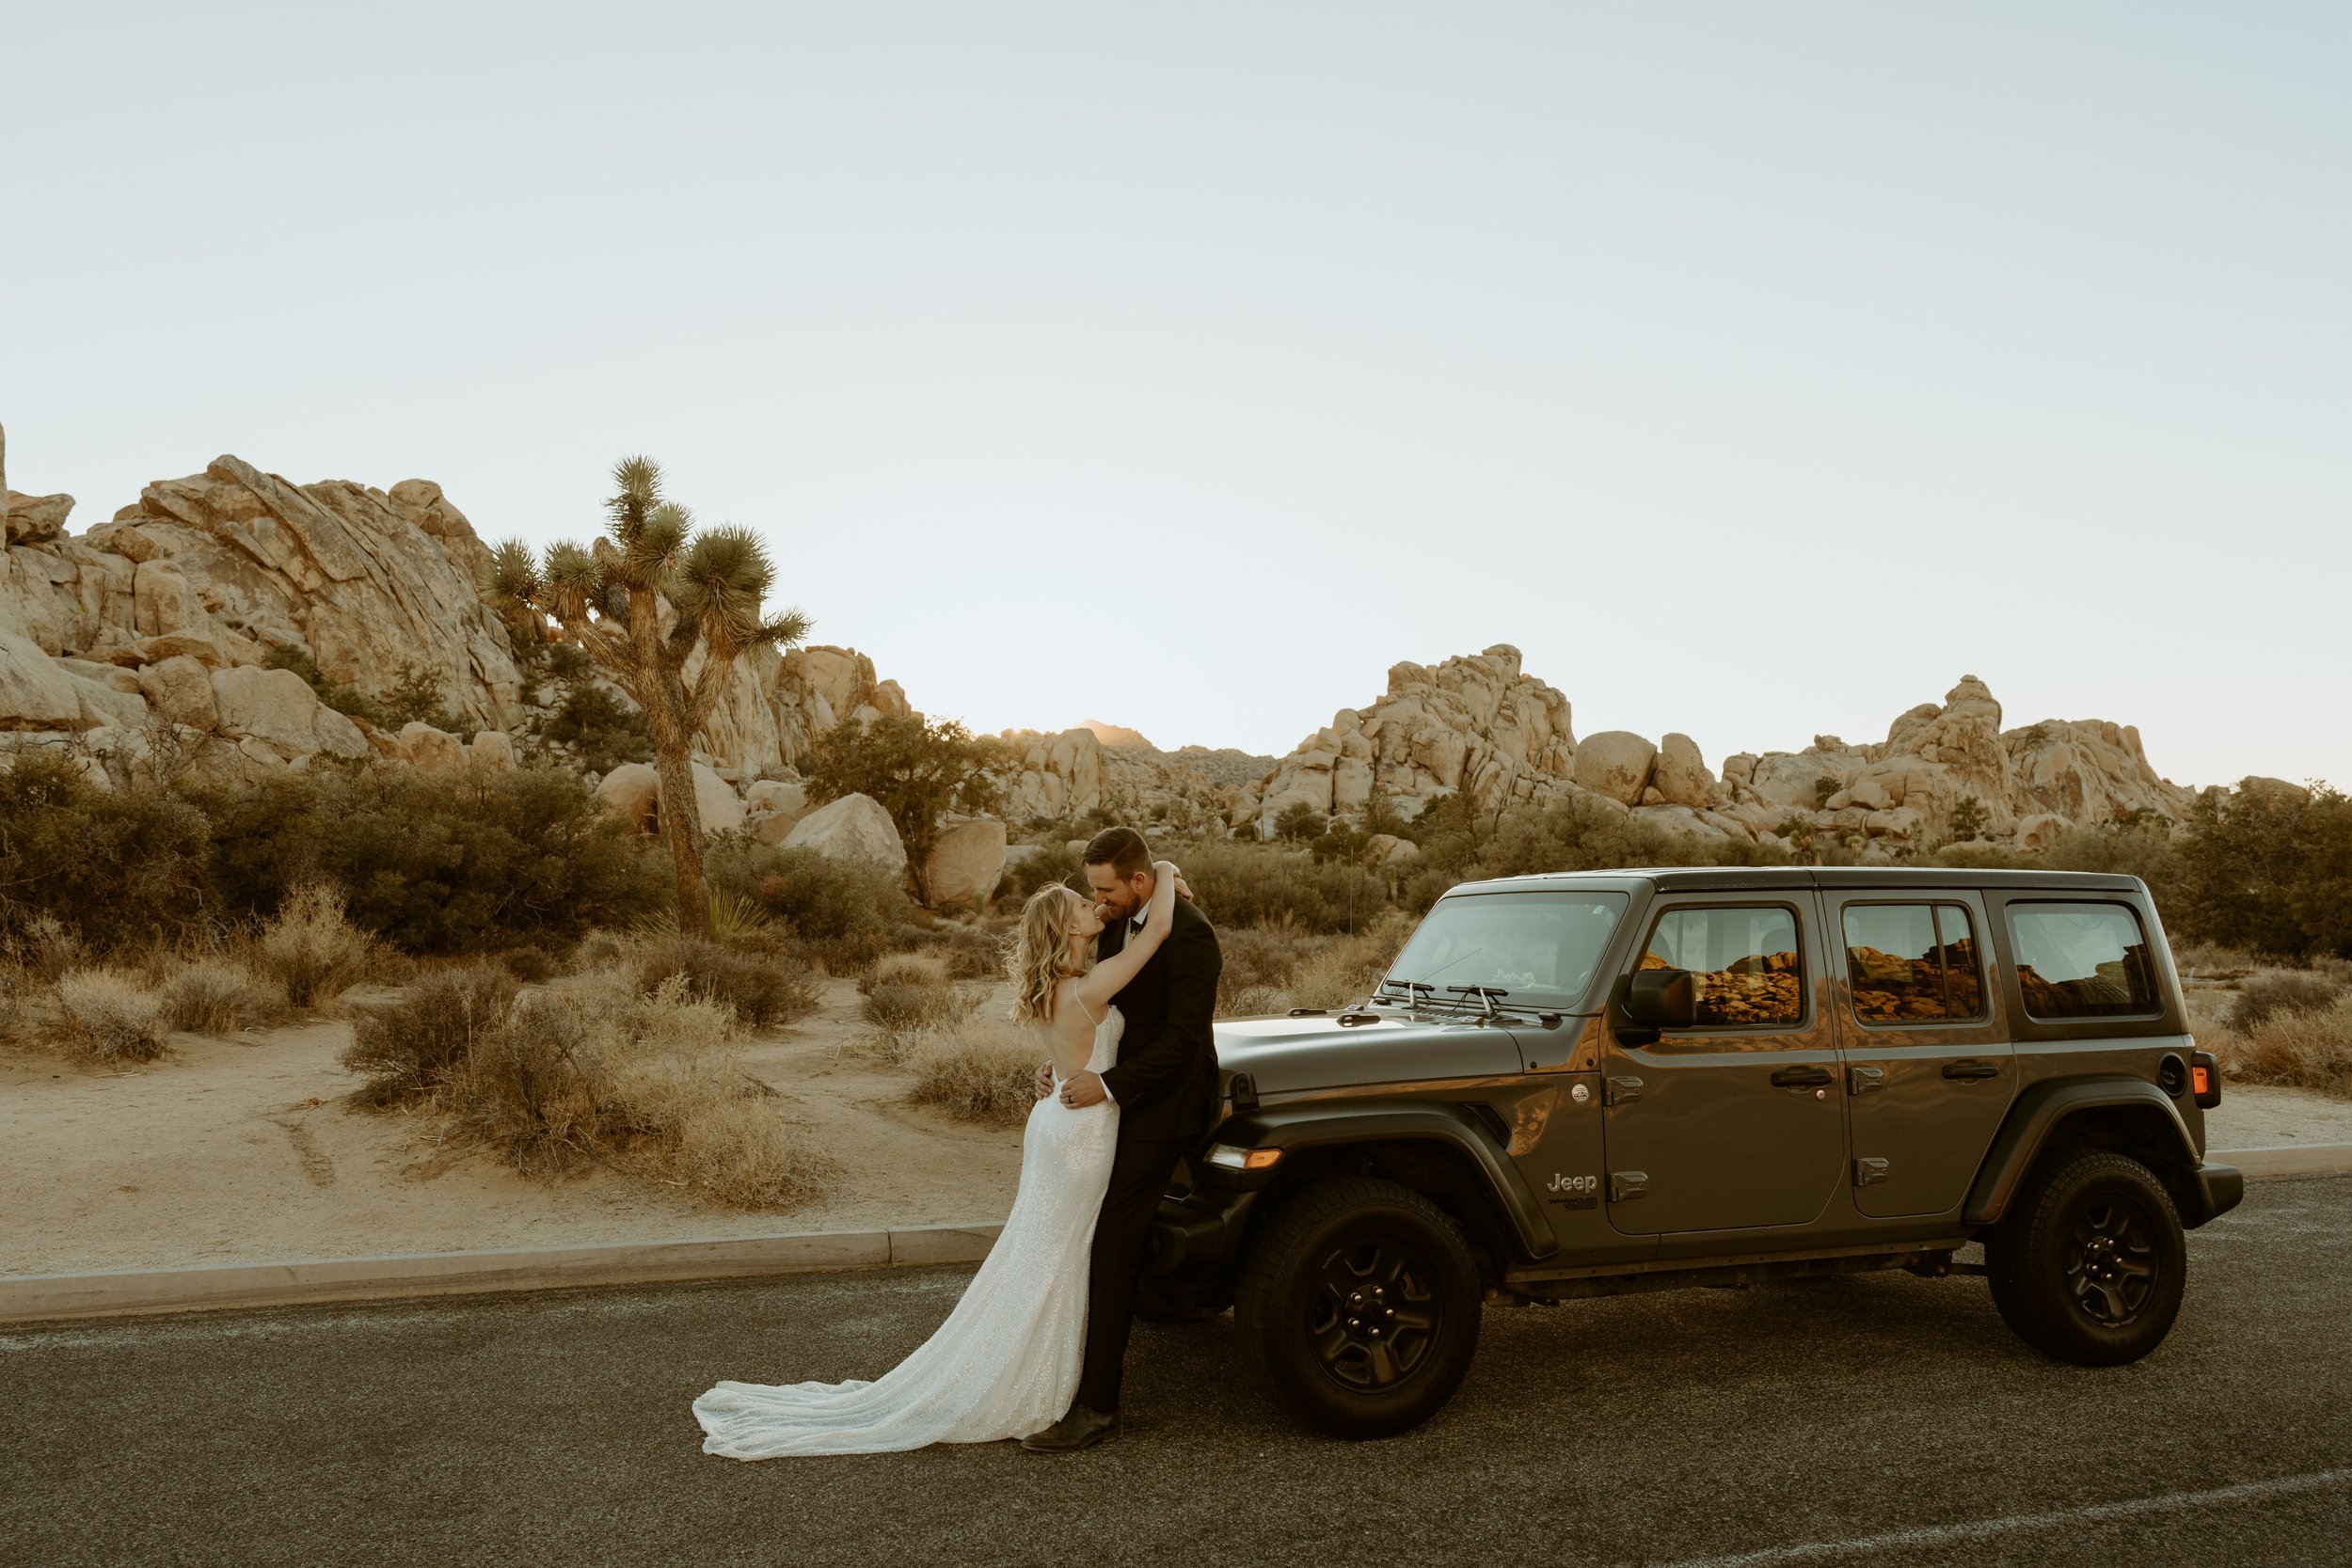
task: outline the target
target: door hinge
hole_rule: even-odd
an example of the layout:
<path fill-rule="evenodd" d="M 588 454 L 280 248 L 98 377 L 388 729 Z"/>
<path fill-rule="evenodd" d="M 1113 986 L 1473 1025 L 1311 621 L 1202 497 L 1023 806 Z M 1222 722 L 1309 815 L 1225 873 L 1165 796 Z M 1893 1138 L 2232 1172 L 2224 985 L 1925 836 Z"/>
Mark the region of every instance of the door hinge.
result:
<path fill-rule="evenodd" d="M 1647 1178 L 1645 1173 L 1637 1171 L 1610 1172 L 1609 1182 L 1609 1194 L 1611 1202 L 1623 1202 L 1637 1199 L 1645 1194 Z"/>
<path fill-rule="evenodd" d="M 1883 1158 L 1856 1158 L 1853 1164 L 1853 1183 L 1857 1188 L 1886 1180 L 1889 1175 L 1889 1160 Z"/>
<path fill-rule="evenodd" d="M 1849 1068 L 1849 1085 L 1851 1094 L 1859 1095 L 1877 1090 L 1883 1090 L 1885 1085 L 1885 1074 L 1883 1069 L 1868 1066 L 1854 1066 Z"/>
<path fill-rule="evenodd" d="M 1645 1082 L 1639 1076 L 1608 1077 L 1604 1089 L 1604 1105 L 1613 1105 L 1640 1099 Z"/>

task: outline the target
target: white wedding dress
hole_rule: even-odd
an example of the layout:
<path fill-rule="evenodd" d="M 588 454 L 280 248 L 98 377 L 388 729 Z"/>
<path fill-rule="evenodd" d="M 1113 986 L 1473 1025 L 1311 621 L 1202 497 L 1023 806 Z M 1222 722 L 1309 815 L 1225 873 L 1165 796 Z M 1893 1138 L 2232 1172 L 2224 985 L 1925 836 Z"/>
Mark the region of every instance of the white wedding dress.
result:
<path fill-rule="evenodd" d="M 1054 1095 L 1040 1099 L 1028 1116 L 1016 1198 L 996 1242 L 946 1321 L 923 1345 L 878 1380 L 769 1386 L 722 1381 L 693 1402 L 708 1453 L 748 1460 L 794 1455 L 897 1451 L 940 1443 L 981 1442 L 1028 1435 L 1063 1417 L 1076 1391 L 1084 1348 L 1091 1240 L 1116 1148 L 1119 1111 L 1109 1101 L 1073 1111 Z M 1096 1028 L 1088 1069 L 1099 1073 L 1114 1064 L 1124 1020 L 1112 1006 Z"/>

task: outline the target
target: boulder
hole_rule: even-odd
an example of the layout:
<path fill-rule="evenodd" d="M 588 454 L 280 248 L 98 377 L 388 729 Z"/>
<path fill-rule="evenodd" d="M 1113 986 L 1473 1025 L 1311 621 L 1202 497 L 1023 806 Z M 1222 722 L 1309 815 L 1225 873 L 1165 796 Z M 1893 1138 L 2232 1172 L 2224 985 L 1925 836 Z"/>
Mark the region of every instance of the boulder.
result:
<path fill-rule="evenodd" d="M 646 763 L 624 763 L 615 767 L 599 782 L 594 794 L 607 811 L 639 832 L 653 832 L 659 825 L 660 779 L 657 770 Z"/>
<path fill-rule="evenodd" d="M 806 784 L 799 780 L 760 779 L 750 784 L 744 794 L 748 815 L 764 826 L 780 817 L 784 825 L 776 831 L 779 837 L 807 814 L 809 808 Z"/>
<path fill-rule="evenodd" d="M 468 765 L 466 745 L 456 736 L 421 721 L 412 721 L 402 727 L 395 737 L 396 753 L 418 770 L 430 774 L 461 774 Z"/>
<path fill-rule="evenodd" d="M 947 824 L 942 829 L 925 863 L 925 882 L 932 907 L 982 908 L 993 898 L 1003 877 L 1007 860 L 1006 824 L 999 818 L 982 817 Z"/>
<path fill-rule="evenodd" d="M 850 794 L 819 807 L 802 819 L 783 841 L 784 847 L 808 848 L 840 863 L 869 865 L 893 874 L 905 871 L 907 853 L 890 815 L 877 802 L 864 794 Z"/>
<path fill-rule="evenodd" d="M 1664 802 L 1699 809 L 1709 808 L 1718 802 L 1717 783 L 1706 768 L 1701 751 L 1694 740 L 1686 735 L 1670 732 L 1663 736 L 1657 755 L 1651 784 Z"/>
<path fill-rule="evenodd" d="M 1586 791 L 1630 805 L 1638 803 L 1648 784 L 1658 748 L 1644 737 L 1628 732 L 1612 731 L 1596 733 L 1579 744 L 1575 761 L 1575 784 Z"/>
<path fill-rule="evenodd" d="M 495 730 L 481 730 L 474 736 L 468 748 L 470 759 L 474 765 L 497 771 L 510 770 L 516 765 L 516 757 L 511 738 L 505 732 Z"/>
<path fill-rule="evenodd" d="M 68 730 L 77 728 L 82 707 L 75 680 L 32 640 L 0 629 L 0 728 L 18 730 Z"/>
<path fill-rule="evenodd" d="M 74 498 L 66 494 L 33 496 L 8 491 L 6 495 L 5 522 L 6 542 L 10 545 L 37 544 L 58 538 L 63 532 L 66 519 L 74 506 Z"/>
<path fill-rule="evenodd" d="M 732 787 L 708 766 L 697 762 L 691 765 L 697 815 L 702 832 L 707 835 L 739 829 L 744 821 L 743 804 Z"/>
<path fill-rule="evenodd" d="M 347 717 L 323 705 L 304 678 L 289 670 L 244 666 L 210 672 L 216 708 L 224 732 L 264 743 L 286 760 L 321 750 L 342 756 L 364 757 L 372 752 L 366 739 Z"/>
<path fill-rule="evenodd" d="M 1372 869 L 1388 870 L 1401 870 L 1419 861 L 1422 853 L 1418 845 L 1411 841 L 1388 833 L 1373 834 L 1366 842 L 1360 856 L 1363 864 Z"/>

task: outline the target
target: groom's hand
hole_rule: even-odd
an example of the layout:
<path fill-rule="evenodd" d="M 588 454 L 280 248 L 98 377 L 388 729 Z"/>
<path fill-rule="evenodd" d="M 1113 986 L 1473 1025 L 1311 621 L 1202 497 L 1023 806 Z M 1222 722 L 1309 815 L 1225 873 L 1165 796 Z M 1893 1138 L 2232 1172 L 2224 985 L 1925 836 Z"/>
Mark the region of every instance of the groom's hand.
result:
<path fill-rule="evenodd" d="M 1062 1095 L 1063 1102 L 1073 1109 L 1085 1108 L 1103 1102 L 1107 1097 L 1100 1077 L 1092 1071 L 1082 1071 L 1065 1083 Z"/>
<path fill-rule="evenodd" d="M 1040 1066 L 1034 1083 L 1035 1092 L 1037 1099 L 1043 1099 L 1054 1092 L 1054 1070 L 1051 1061 Z"/>

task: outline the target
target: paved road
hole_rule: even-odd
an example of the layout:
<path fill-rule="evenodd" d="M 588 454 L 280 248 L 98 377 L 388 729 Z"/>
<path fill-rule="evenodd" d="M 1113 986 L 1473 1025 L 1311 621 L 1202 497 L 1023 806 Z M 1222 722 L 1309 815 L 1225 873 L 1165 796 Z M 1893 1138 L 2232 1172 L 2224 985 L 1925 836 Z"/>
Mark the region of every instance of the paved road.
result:
<path fill-rule="evenodd" d="M 1376 1446 L 1314 1441 L 1287 1427 L 1241 1380 L 1230 1322 L 1137 1336 L 1123 1441 L 1081 1457 L 1030 1457 L 1007 1445 L 747 1465 L 701 1456 L 688 1402 L 713 1379 L 869 1376 L 913 1348 L 946 1312 L 968 1269 L 265 1312 L 0 1332 L 0 1560 L 12 1564 L 818 1564 L 1394 1562 L 1775 1564 L 1803 1562 L 2245 1564 L 2352 1563 L 2352 1177 L 2258 1183 L 2242 1211 L 2192 1236 L 2189 1302 L 2169 1344 L 2137 1367 L 2092 1372 L 2042 1360 L 2006 1334 L 1979 1280 L 1864 1276 L 1735 1292 L 1698 1291 L 1488 1313 L 1479 1359 L 1456 1402 L 1422 1431 Z"/>

